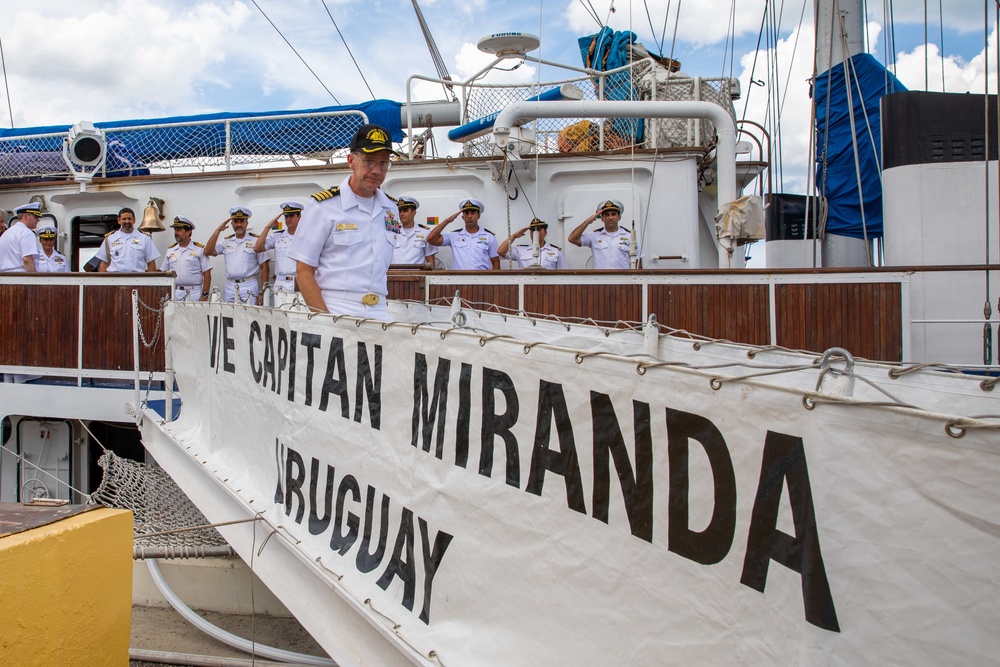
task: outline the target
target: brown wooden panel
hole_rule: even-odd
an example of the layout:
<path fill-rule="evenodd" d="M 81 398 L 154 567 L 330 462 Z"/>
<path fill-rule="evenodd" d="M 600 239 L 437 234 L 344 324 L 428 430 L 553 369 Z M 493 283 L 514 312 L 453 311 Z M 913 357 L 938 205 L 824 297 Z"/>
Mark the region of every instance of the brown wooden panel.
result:
<path fill-rule="evenodd" d="M 841 347 L 860 357 L 873 360 L 900 361 L 902 356 L 901 288 L 899 283 L 863 283 L 781 284 L 776 287 L 777 343 L 785 347 L 820 352 L 832 347 Z"/>
<path fill-rule="evenodd" d="M 629 322 L 640 322 L 642 318 L 642 286 L 633 284 L 589 284 L 532 285 L 525 285 L 524 290 L 525 312 L 542 315 L 553 315 L 563 318 L 593 319 L 599 322 L 612 323 L 620 321 Z"/>
<path fill-rule="evenodd" d="M 425 295 L 425 281 L 419 276 L 415 276 L 411 274 L 401 275 L 394 275 L 390 272 L 387 279 L 388 298 L 395 300 L 413 300 L 423 302 Z"/>
<path fill-rule="evenodd" d="M 658 322 L 666 326 L 702 336 L 724 339 L 756 345 L 767 345 L 770 339 L 769 324 L 770 320 L 768 290 L 767 285 L 751 284 L 735 284 L 731 285 L 715 284 L 700 285 L 682 284 L 660 284 L 649 286 L 648 311 L 657 315 Z"/>
<path fill-rule="evenodd" d="M 431 285 L 429 297 L 431 303 L 438 303 L 443 299 L 452 299 L 458 290 L 462 299 L 480 309 L 487 310 L 491 303 L 503 309 L 515 312 L 518 308 L 518 285 L 504 285 L 474 284 L 469 284 Z"/>
<path fill-rule="evenodd" d="M 77 339 L 79 303 L 79 287 L 68 285 L 9 285 L 0 285 L 0 364 L 8 365 L 71 368 L 75 368 L 77 364 Z"/>
<path fill-rule="evenodd" d="M 133 366 L 131 293 L 133 289 L 137 290 L 141 302 L 152 308 L 159 309 L 161 299 L 169 293 L 169 286 L 90 285 L 84 291 L 84 339 L 83 362 L 84 368 L 103 370 L 131 370 Z M 140 365 L 143 370 L 163 371 L 165 367 L 162 325 L 155 347 L 150 349 L 143 346 L 140 351 Z M 148 310 L 140 305 L 142 329 L 147 341 L 151 341 L 157 328 L 157 320 L 162 314 Z"/>

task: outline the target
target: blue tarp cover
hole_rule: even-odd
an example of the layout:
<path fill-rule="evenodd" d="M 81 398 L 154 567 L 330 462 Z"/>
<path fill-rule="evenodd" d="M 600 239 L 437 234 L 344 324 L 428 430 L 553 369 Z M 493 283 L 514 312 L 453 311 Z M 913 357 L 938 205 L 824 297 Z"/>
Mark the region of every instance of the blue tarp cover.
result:
<path fill-rule="evenodd" d="M 605 71 L 611 70 L 627 65 L 629 61 L 628 47 L 637 40 L 635 33 L 628 31 L 615 32 L 605 25 L 597 34 L 579 38 L 578 43 L 584 65 L 594 70 Z M 630 72 L 624 71 L 607 77 L 604 90 L 605 99 L 618 101 L 637 100 L 639 95 L 632 84 Z M 644 123 L 639 119 L 613 119 L 613 130 L 623 136 L 632 138 L 636 143 L 644 141 Z M 595 80 L 595 87 L 599 83 Z"/>
<path fill-rule="evenodd" d="M 826 232 L 857 238 L 880 238 L 883 234 L 882 191 L 880 174 L 881 156 L 880 99 L 888 93 L 906 91 L 905 87 L 870 54 L 860 54 L 851 58 L 849 67 L 854 118 L 856 130 L 852 132 L 850 110 L 845 82 L 845 64 L 839 64 L 817 77 L 813 94 L 816 112 L 817 156 L 816 181 L 823 196 L 828 200 L 829 208 L 826 226 Z M 864 204 L 864 224 L 862 220 L 852 136 L 857 136 L 857 147 Z M 829 90 L 829 115 L 827 98 Z"/>
<path fill-rule="evenodd" d="M 291 118 L 258 123 L 238 123 L 231 126 L 231 140 L 234 145 L 239 145 L 242 153 L 276 155 L 318 152 L 347 146 L 360 123 L 347 125 L 339 134 L 332 135 L 327 127 L 321 132 L 310 131 L 316 121 Z M 223 143 L 217 134 L 224 131 L 221 122 L 216 129 L 208 130 L 203 126 L 155 129 L 144 132 L 130 132 L 128 136 L 129 145 L 118 147 L 119 154 L 128 154 L 129 162 L 143 162 L 220 154 Z M 401 103 L 385 100 L 375 100 L 355 105 L 336 106 L 302 110 L 207 114 L 153 119 L 95 122 L 96 127 L 111 131 L 117 128 L 249 118 L 264 116 L 290 116 L 311 113 L 360 110 L 368 116 L 369 121 L 388 129 L 393 141 L 400 142 L 403 138 L 400 114 Z M 70 125 L 0 130 L 0 138 L 7 139 L 32 135 L 68 132 Z M 62 151 L 62 137 L 53 137 L 42 143 L 32 142 L 31 151 Z M 173 152 L 169 151 L 172 145 L 178 148 Z M 113 148 L 109 143 L 109 157 Z"/>

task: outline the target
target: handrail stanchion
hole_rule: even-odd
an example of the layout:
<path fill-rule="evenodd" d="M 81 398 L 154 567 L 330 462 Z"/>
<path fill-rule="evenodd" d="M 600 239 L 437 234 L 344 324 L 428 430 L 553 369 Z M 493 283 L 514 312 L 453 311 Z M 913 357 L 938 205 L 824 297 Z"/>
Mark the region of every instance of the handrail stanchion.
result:
<path fill-rule="evenodd" d="M 85 325 L 84 313 L 85 295 L 85 284 L 80 284 L 79 289 L 78 318 L 77 351 L 77 386 L 82 388 L 83 366 L 84 335 Z"/>
<path fill-rule="evenodd" d="M 137 424 L 140 419 L 141 412 L 140 407 L 140 378 L 139 333 L 139 325 L 138 294 L 137 290 L 132 289 L 132 306 L 133 320 L 132 324 L 133 334 L 133 354 L 134 368 L 135 390 L 135 400 L 134 407 Z"/>
<path fill-rule="evenodd" d="M 172 358 L 171 347 L 167 343 L 166 331 L 164 330 L 163 334 L 164 338 L 164 345 L 165 377 L 164 381 L 165 399 L 165 410 L 164 414 L 166 422 L 173 422 L 173 412 L 172 408 L 173 396 L 172 390 L 174 381 L 174 372 L 172 366 Z M 165 318 L 165 312 L 160 315 Z"/>

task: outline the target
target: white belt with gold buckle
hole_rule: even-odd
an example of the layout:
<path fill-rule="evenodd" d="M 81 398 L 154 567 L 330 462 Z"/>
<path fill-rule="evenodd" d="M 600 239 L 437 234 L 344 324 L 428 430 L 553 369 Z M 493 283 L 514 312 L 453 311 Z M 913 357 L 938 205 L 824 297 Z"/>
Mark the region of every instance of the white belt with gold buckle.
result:
<path fill-rule="evenodd" d="M 380 301 L 380 296 L 372 293 L 369 293 L 364 295 L 361 299 L 362 303 L 367 306 L 373 306 L 377 305 Z"/>

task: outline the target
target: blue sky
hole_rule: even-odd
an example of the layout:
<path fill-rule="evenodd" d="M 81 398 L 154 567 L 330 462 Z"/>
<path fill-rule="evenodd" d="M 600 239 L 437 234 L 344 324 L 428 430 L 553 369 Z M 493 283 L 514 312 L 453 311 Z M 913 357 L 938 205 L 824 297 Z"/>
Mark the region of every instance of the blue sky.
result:
<path fill-rule="evenodd" d="M 100 2 L 37 0 L 31 3 L 1 3 L 0 26 L 14 124 L 19 127 L 213 112 L 306 108 L 334 104 L 332 98 L 263 16 L 264 11 L 342 104 L 363 101 L 375 96 L 404 101 L 407 76 L 414 73 L 435 74 L 409 0 L 325 0 L 368 81 L 363 81 L 320 0 L 236 0 L 104 0 Z M 465 78 L 491 59 L 474 47 L 481 37 L 500 31 L 522 31 L 541 36 L 541 57 L 580 66 L 577 37 L 595 32 L 599 26 L 586 10 L 588 6 L 617 29 L 631 29 L 653 50 L 662 33 L 668 0 L 642 2 L 561 0 L 489 2 L 485 0 L 424 0 L 421 5 L 447 66 L 454 77 Z M 664 51 L 672 50 L 687 74 L 711 77 L 729 73 L 725 42 L 729 23 L 735 24 L 734 72 L 747 92 L 765 0 L 673 0 L 668 18 Z M 946 88 L 951 91 L 983 91 L 983 0 L 928 0 L 930 89 L 941 90 L 940 30 L 937 22 L 939 2 L 944 2 Z M 803 12 L 803 0 L 777 0 L 781 15 L 779 55 L 781 85 L 788 80 L 788 100 L 784 114 L 786 149 L 803 156 L 809 111 L 806 81 L 812 69 L 812 0 Z M 898 75 L 911 89 L 924 87 L 923 0 L 894 0 Z M 870 31 L 880 58 L 885 32 L 880 3 L 870 0 Z M 539 78 L 536 68 L 529 65 L 495 76 L 525 83 Z M 759 87 L 751 94 L 750 115 L 763 116 L 764 90 Z M 440 97 L 441 87 L 422 84 L 415 88 L 417 99 Z M 762 57 L 753 77 L 770 85 Z M 5 95 L 0 104 L 0 124 L 10 125 Z M 671 43 L 679 3 L 681 7 L 676 43 Z M 805 19 L 793 58 L 792 49 L 802 15 Z M 987 60 L 995 71 L 995 49 Z M 991 72 L 991 89 L 995 90 L 997 75 Z M 989 31 L 996 42 L 992 16 Z M 785 165 L 794 173 L 794 159 Z"/>

